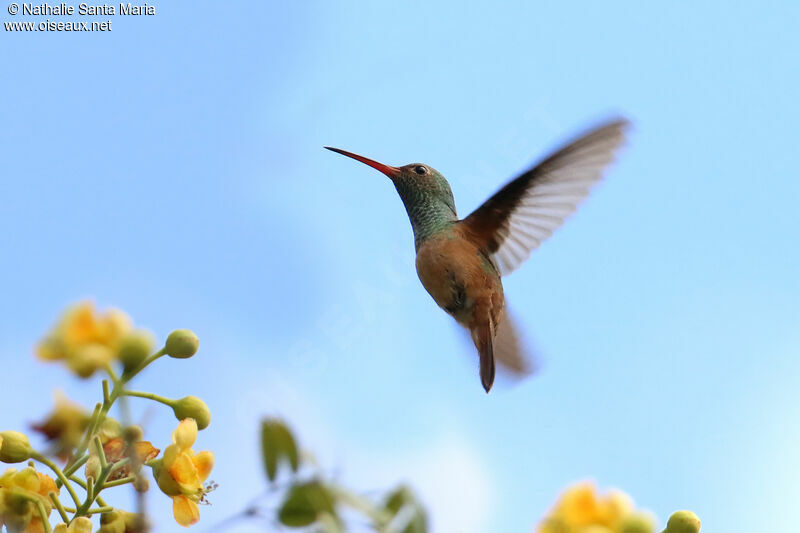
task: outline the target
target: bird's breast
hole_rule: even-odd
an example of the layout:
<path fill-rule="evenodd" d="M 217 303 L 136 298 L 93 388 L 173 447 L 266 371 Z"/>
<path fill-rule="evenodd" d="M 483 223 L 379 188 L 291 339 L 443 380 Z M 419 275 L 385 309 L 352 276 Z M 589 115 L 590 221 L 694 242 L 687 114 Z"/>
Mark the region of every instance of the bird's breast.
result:
<path fill-rule="evenodd" d="M 486 256 L 478 247 L 455 229 L 450 229 L 426 239 L 418 249 L 416 261 L 417 272 L 422 284 L 438 305 L 450 314 L 461 324 L 469 325 L 473 317 L 473 312 L 477 303 L 482 307 L 496 307 L 498 313 L 502 312 L 503 292 L 500 277 Z"/>

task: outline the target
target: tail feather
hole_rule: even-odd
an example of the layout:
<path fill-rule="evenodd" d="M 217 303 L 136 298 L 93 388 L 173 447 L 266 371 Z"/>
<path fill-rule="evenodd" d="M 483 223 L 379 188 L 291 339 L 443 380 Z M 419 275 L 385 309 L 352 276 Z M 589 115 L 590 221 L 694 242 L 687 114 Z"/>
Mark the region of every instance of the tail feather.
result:
<path fill-rule="evenodd" d="M 472 335 L 475 345 L 478 350 L 480 359 L 480 376 L 482 384 L 487 394 L 492 387 L 495 377 L 495 371 L 494 348 L 493 344 L 494 334 L 493 328 L 490 319 L 486 323 L 471 330 Z"/>

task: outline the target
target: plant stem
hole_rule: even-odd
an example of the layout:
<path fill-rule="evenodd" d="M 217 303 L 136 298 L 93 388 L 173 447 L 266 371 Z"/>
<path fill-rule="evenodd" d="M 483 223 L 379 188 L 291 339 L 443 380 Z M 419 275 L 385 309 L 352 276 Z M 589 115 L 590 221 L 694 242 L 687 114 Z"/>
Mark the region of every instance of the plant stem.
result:
<path fill-rule="evenodd" d="M 385 526 L 390 522 L 392 517 L 387 512 L 373 504 L 372 502 L 343 488 L 331 486 L 329 488 L 336 496 L 340 500 L 345 504 L 362 513 L 371 519 L 378 525 Z"/>
<path fill-rule="evenodd" d="M 93 443 L 101 465 L 101 468 L 106 468 L 108 465 L 104 450 L 99 436 L 95 436 L 93 439 Z"/>
<path fill-rule="evenodd" d="M 81 479 L 74 476 L 69 476 L 69 480 L 77 484 L 86 491 L 88 488 L 87 484 Z M 95 499 L 98 503 L 98 504 L 102 506 L 106 506 L 105 501 L 98 495 Z M 71 512 L 75 512 L 73 509 Z M 64 508 L 67 509 L 69 508 Z"/>
<path fill-rule="evenodd" d="M 64 470 L 65 476 L 69 477 L 73 475 L 77 470 L 87 462 L 89 457 L 87 454 L 82 457 L 76 462 L 71 467 Z"/>
<path fill-rule="evenodd" d="M 123 379 L 127 382 L 134 376 L 147 366 L 159 358 L 166 354 L 163 347 L 162 349 L 145 359 L 139 368 L 132 372 L 130 376 L 126 379 L 123 375 Z"/>
<path fill-rule="evenodd" d="M 117 378 L 113 370 L 109 365 L 106 369 L 113 382 L 113 388 L 110 393 L 106 393 L 107 383 L 104 387 L 104 399 L 103 403 L 96 406 L 87 432 L 83 440 L 76 453 L 65 469 L 70 474 L 74 473 L 77 469 L 76 465 L 86 451 L 92 438 L 98 429 L 102 424 L 116 399 L 123 395 L 125 385 L 134 377 L 151 363 L 166 354 L 163 348 L 148 357 L 137 369 L 129 373 L 124 373 L 121 377 Z"/>
<path fill-rule="evenodd" d="M 52 533 L 52 529 L 45 509 L 43 504 L 41 500 L 37 499 L 36 498 L 35 502 L 41 517 L 44 530 L 45 533 Z"/>
<path fill-rule="evenodd" d="M 133 462 L 131 457 L 127 457 L 120 460 L 110 465 L 109 466 L 109 475 L 113 473 L 123 467 Z"/>
<path fill-rule="evenodd" d="M 103 485 L 103 489 L 121 485 L 133 482 L 135 480 L 135 476 L 130 476 L 118 479 L 113 481 L 107 482 Z"/>
<path fill-rule="evenodd" d="M 155 394 L 146 392 L 125 390 L 122 394 L 128 396 L 144 398 L 156 401 L 171 407 L 175 404 L 175 401 Z"/>
<path fill-rule="evenodd" d="M 119 397 L 128 394 L 124 387 L 128 382 L 151 363 L 165 354 L 163 348 L 147 358 L 136 370 L 117 377 L 110 365 L 105 368 L 113 382 L 113 388 L 109 393 L 107 380 L 103 380 L 103 402 L 95 406 L 87 431 L 77 451 L 65 468 L 66 475 L 51 461 L 39 453 L 35 458 L 49 467 L 57 474 L 61 483 L 65 485 L 76 505 L 75 516 L 81 516 L 88 515 L 92 503 L 96 500 L 104 507 L 104 503 L 99 497 L 99 493 L 105 486 L 105 481 L 112 472 L 130 461 L 124 460 L 108 466 L 99 438 L 95 440 L 95 434 L 102 425 L 107 415 L 114 403 Z M 101 460 L 102 469 L 98 479 L 87 484 L 79 483 L 87 490 L 87 497 L 81 504 L 66 476 L 72 476 L 78 468 L 89 459 L 85 454 L 89 446 L 93 441 L 97 448 L 97 452 Z M 172 402 L 164 398 L 152 398 L 163 403 Z M 76 482 L 78 478 L 71 478 Z"/>
<path fill-rule="evenodd" d="M 103 507 L 92 508 L 94 509 L 89 509 L 87 512 L 88 515 L 104 513 L 110 512 L 114 510 L 115 509 L 111 506 L 101 506 Z"/>
<path fill-rule="evenodd" d="M 68 481 L 64 473 L 54 462 L 38 452 L 36 452 L 30 457 L 44 464 L 53 471 L 61 482 L 67 489 L 69 493 L 76 505 L 81 504 L 72 486 Z"/>
<path fill-rule="evenodd" d="M 55 492 L 50 492 L 49 496 L 55 507 L 59 513 L 61 517 L 63 522 L 67 524 L 69 523 L 69 519 L 64 508 Z"/>
<path fill-rule="evenodd" d="M 91 437 L 94 433 L 98 424 L 98 420 L 102 408 L 102 404 L 98 403 L 95 407 L 92 414 L 86 431 L 76 452 L 64 468 L 66 475 L 70 475 L 76 471 L 79 468 L 78 463 L 83 459 L 83 455 L 87 448 Z"/>
<path fill-rule="evenodd" d="M 97 483 L 89 482 L 88 487 L 89 488 L 87 496 L 85 500 L 82 504 L 78 503 L 76 511 L 74 516 L 83 516 L 88 514 L 88 511 L 100 491 L 100 490 L 94 491 L 92 487 L 96 486 L 101 489 L 111 470 L 110 468 L 106 468 L 101 471 L 96 482 Z"/>
<path fill-rule="evenodd" d="M 105 369 L 110 378 L 115 385 L 119 380 L 113 368 L 110 364 L 106 364 Z"/>
<path fill-rule="evenodd" d="M 77 484 L 82 488 L 85 490 L 89 490 L 85 482 L 79 478 L 73 475 L 71 475 L 70 477 L 69 475 L 69 480 Z"/>

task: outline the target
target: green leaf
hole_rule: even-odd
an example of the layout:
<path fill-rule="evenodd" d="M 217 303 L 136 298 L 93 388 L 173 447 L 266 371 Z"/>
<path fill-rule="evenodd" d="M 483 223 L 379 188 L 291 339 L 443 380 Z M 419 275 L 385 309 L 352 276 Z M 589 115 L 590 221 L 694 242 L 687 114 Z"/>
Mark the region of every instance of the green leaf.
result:
<path fill-rule="evenodd" d="M 427 516 L 423 508 L 418 505 L 416 511 L 406 527 L 403 531 L 403 533 L 427 533 Z"/>
<path fill-rule="evenodd" d="M 291 487 L 284 502 L 279 509 L 278 516 L 281 523 L 289 527 L 306 527 L 316 522 L 320 516 L 326 514 L 335 519 L 336 517 L 334 497 L 324 485 L 318 481 L 312 481 L 301 484 L 297 484 Z"/>
<path fill-rule="evenodd" d="M 277 443 L 283 455 L 288 461 L 293 472 L 297 472 L 299 465 L 299 454 L 296 442 L 291 432 L 286 425 L 282 423 L 278 423 L 274 428 L 274 432 Z"/>
<path fill-rule="evenodd" d="M 425 510 L 417 499 L 412 490 L 408 486 L 401 485 L 387 495 L 384 505 L 385 509 L 392 517 L 396 517 L 402 508 L 410 506 L 413 510 L 411 515 L 405 524 L 397 524 L 406 526 L 402 529 L 402 533 L 427 533 L 427 516 Z"/>
<path fill-rule="evenodd" d="M 268 419 L 262 422 L 261 431 L 261 439 L 262 455 L 267 476 L 270 481 L 276 480 L 278 459 L 280 450 L 276 443 L 275 432 L 275 422 Z"/>
<path fill-rule="evenodd" d="M 393 516 L 407 503 L 414 501 L 414 496 L 410 489 L 406 485 L 401 485 L 388 494 L 384 506 L 389 513 Z"/>
<path fill-rule="evenodd" d="M 278 473 L 279 464 L 283 461 L 288 461 L 290 467 L 293 472 L 297 472 L 299 468 L 299 454 L 297 444 L 291 432 L 285 423 L 277 419 L 266 419 L 262 421 L 261 434 L 261 441 L 263 460 L 267 476 L 270 481 L 275 481 Z"/>

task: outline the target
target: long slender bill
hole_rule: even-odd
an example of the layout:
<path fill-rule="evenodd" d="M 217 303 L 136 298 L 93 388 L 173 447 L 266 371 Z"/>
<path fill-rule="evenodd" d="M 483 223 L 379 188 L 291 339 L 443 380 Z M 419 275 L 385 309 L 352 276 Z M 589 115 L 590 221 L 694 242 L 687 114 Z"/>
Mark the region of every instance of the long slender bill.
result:
<path fill-rule="evenodd" d="M 372 167 L 381 172 L 390 178 L 396 178 L 401 172 L 399 168 L 389 166 L 350 152 L 336 148 L 326 146 L 325 148 L 332 151 L 354 159 Z"/>

